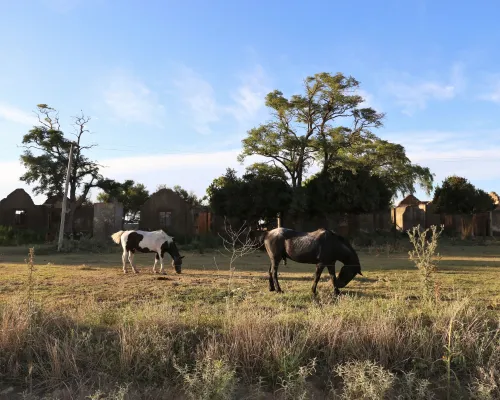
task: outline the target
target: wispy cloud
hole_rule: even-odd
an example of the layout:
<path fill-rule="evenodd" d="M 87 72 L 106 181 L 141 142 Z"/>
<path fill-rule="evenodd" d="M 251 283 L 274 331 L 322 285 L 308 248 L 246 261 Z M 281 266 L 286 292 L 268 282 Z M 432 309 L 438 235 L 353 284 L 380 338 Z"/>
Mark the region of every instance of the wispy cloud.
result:
<path fill-rule="evenodd" d="M 165 109 L 159 102 L 157 94 L 152 91 L 145 83 L 129 74 L 123 72 L 119 72 L 114 74 L 104 92 L 104 101 L 111 111 L 114 117 L 122 121 L 132 123 L 142 123 L 162 127 L 165 114 Z"/>
<path fill-rule="evenodd" d="M 375 98 L 373 94 L 363 89 L 358 89 L 357 91 L 356 89 L 356 94 L 362 97 L 364 101 L 360 104 L 360 107 L 370 107 L 378 111 L 382 110 L 382 108 L 378 101 Z"/>
<path fill-rule="evenodd" d="M 408 148 L 408 155 L 412 161 L 427 167 L 436 175 L 436 184 L 441 183 L 447 176 L 454 175 L 463 176 L 470 180 L 480 181 L 500 179 L 500 161 L 497 156 L 500 151 L 500 147 L 486 149 L 474 149 L 458 151 L 435 151 L 415 152 Z M 482 188 L 485 190 L 492 190 L 495 188 Z"/>
<path fill-rule="evenodd" d="M 212 132 L 212 125 L 227 116 L 231 117 L 238 123 L 245 124 L 252 120 L 264 106 L 264 98 L 268 90 L 266 82 L 267 78 L 262 66 L 258 65 L 250 72 L 240 74 L 240 85 L 234 90 L 229 93 L 232 103 L 228 104 L 217 100 L 216 94 L 211 84 L 191 68 L 183 66 L 179 68 L 179 72 L 173 83 L 182 102 L 186 108 L 184 112 L 191 119 L 194 130 L 202 134 L 208 134 Z"/>
<path fill-rule="evenodd" d="M 499 132 L 474 132 L 420 131 L 410 132 L 392 132 L 383 136 L 394 142 L 402 144 L 405 148 L 407 155 L 412 162 L 430 168 L 432 172 L 436 174 L 436 183 L 440 182 L 446 177 L 453 174 L 461 175 L 469 179 L 479 181 L 491 179 L 500 179 L 500 158 L 496 155 L 500 154 L 500 146 L 489 146 L 487 138 L 498 136 Z M 478 136 L 483 137 L 483 142 L 475 140 Z"/>
<path fill-rule="evenodd" d="M 38 122 L 34 114 L 30 113 L 18 108 L 4 103 L 0 103 L 0 119 L 29 126 L 33 126 Z"/>
<path fill-rule="evenodd" d="M 447 82 L 432 80 L 417 79 L 412 77 L 406 79 L 410 82 L 396 81 L 388 81 L 385 85 L 385 91 L 396 98 L 396 103 L 402 107 L 402 112 L 408 115 L 412 115 L 418 110 L 422 110 L 426 108 L 429 101 L 437 100 L 442 101 L 453 99 L 464 90 L 466 83 L 463 70 L 463 65 L 459 63 L 455 63 L 452 68 Z"/>
<path fill-rule="evenodd" d="M 191 68 L 183 66 L 179 70 L 179 75 L 172 81 L 181 97 L 181 101 L 187 106 L 186 113 L 192 121 L 193 127 L 196 131 L 202 134 L 207 134 L 211 133 L 210 123 L 216 122 L 220 119 L 219 112 L 214 90 L 210 83 L 205 80 Z"/>
<path fill-rule="evenodd" d="M 257 65 L 251 73 L 242 74 L 241 79 L 242 83 L 231 96 L 236 103 L 228 108 L 227 111 L 234 116 L 235 119 L 240 122 L 246 122 L 255 117 L 260 110 L 264 107 L 266 94 L 270 91 L 267 81 L 267 77 L 261 65 Z"/>
<path fill-rule="evenodd" d="M 20 181 L 19 178 L 24 174 L 25 170 L 23 166 L 19 162 L 13 161 L 5 161 L 0 163 L 0 167 L 2 171 L 8 171 L 8 173 L 0 174 L 0 201 L 16 189 L 22 188 L 28 192 L 32 197 L 36 205 L 45 201 L 45 196 L 33 196 L 31 193 L 31 188 L 25 183 Z"/>
<path fill-rule="evenodd" d="M 496 77 L 496 78 L 491 79 L 488 90 L 485 90 L 485 93 L 480 95 L 478 99 L 492 102 L 498 104 L 500 104 L 500 77 Z"/>

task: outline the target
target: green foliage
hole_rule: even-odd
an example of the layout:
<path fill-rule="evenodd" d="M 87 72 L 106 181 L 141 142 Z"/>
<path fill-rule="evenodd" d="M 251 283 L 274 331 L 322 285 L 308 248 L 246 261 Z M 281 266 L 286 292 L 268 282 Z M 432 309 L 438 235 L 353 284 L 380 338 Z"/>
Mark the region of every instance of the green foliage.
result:
<path fill-rule="evenodd" d="M 366 168 L 376 175 L 383 179 L 384 183 L 390 188 L 393 193 L 409 194 L 415 192 L 415 184 L 418 183 L 423 190 L 429 195 L 433 188 L 433 182 L 434 176 L 427 167 L 423 167 L 417 164 L 412 164 L 410 160 L 406 155 L 405 148 L 401 145 L 377 138 L 373 136 L 371 140 L 366 140 L 362 141 L 343 152 L 344 158 L 337 163 L 355 169 L 359 166 Z"/>
<path fill-rule="evenodd" d="M 246 174 L 252 175 L 256 177 L 263 178 L 281 180 L 285 182 L 287 181 L 287 177 L 285 171 L 281 168 L 275 165 L 271 165 L 266 163 L 254 163 L 246 168 Z"/>
<path fill-rule="evenodd" d="M 428 169 L 411 163 L 406 156 L 404 147 L 378 138 L 370 131 L 382 126 L 384 115 L 371 108 L 362 106 L 364 99 L 355 93 L 359 87 L 359 82 L 352 77 L 347 77 L 342 74 L 319 73 L 304 79 L 304 95 L 294 95 L 287 99 L 279 89 L 269 93 L 266 97 L 266 106 L 271 110 L 273 120 L 250 130 L 243 142 L 243 149 L 238 158 L 242 162 L 247 156 L 258 155 L 268 158 L 283 170 L 291 181 L 292 189 L 300 188 L 304 180 L 304 175 L 313 162 L 319 162 L 325 172 L 332 167 L 350 168 L 354 170 L 361 168 L 368 168 L 387 181 L 392 191 L 413 192 L 417 182 L 429 192 L 432 188 L 433 176 Z"/>
<path fill-rule="evenodd" d="M 60 251 L 64 253 L 88 253 L 95 254 L 112 253 L 116 253 L 120 251 L 118 247 L 114 243 L 104 242 L 101 240 L 84 236 L 78 239 L 66 238 L 63 239 L 62 246 Z M 57 241 L 54 241 L 52 248 L 47 248 L 48 251 L 51 252 L 52 249 L 55 254 L 57 247 Z"/>
<path fill-rule="evenodd" d="M 323 215 L 337 212 L 344 213 L 369 213 L 388 209 L 390 204 L 393 193 L 384 180 L 378 176 L 372 174 L 366 169 L 360 169 L 355 173 L 351 170 L 337 167 L 335 168 L 330 168 L 325 172 L 318 173 L 305 182 L 305 187 L 309 205 L 308 209 L 311 215 Z"/>
<path fill-rule="evenodd" d="M 226 174 L 214 180 L 207 190 L 207 197 L 212 210 L 215 214 L 232 218 L 238 218 L 254 223 L 260 219 L 269 220 L 275 219 L 278 213 L 285 213 L 289 208 L 292 197 L 292 190 L 277 168 L 265 167 L 261 164 L 255 164 L 248 168 L 242 178 L 237 177 L 235 170 L 227 169 Z"/>
<path fill-rule="evenodd" d="M 218 236 L 210 234 L 202 234 L 197 237 L 192 239 L 189 243 L 185 244 L 179 244 L 178 246 L 179 250 L 183 251 L 194 250 L 200 254 L 204 254 L 206 250 L 211 250 L 216 249 L 222 246 L 222 239 Z M 176 236 L 176 242 L 178 242 L 177 235 Z"/>
<path fill-rule="evenodd" d="M 202 199 L 199 199 L 193 191 L 188 192 L 188 191 L 183 188 L 179 185 L 175 185 L 171 188 L 170 188 L 164 184 L 161 184 L 157 186 L 156 190 L 158 191 L 162 189 L 170 189 L 176 193 L 192 207 L 196 207 L 201 205 Z"/>
<path fill-rule="evenodd" d="M 458 214 L 470 214 L 490 211 L 495 208 L 494 202 L 490 195 L 481 189 L 478 189 L 465 178 L 454 175 L 445 179 L 442 184 L 436 188 L 434 196 L 433 203 L 436 207 L 436 211 L 441 213 Z"/>
<path fill-rule="evenodd" d="M 146 201 L 150 195 L 144 184 L 136 183 L 132 180 L 127 180 L 122 183 L 107 179 L 100 182 L 99 186 L 103 191 L 97 195 L 97 200 L 100 202 L 111 202 L 115 199 L 119 202 L 123 204 L 125 218 L 127 222 L 138 222 L 138 216 L 141 207 Z"/>
<path fill-rule="evenodd" d="M 28 229 L 16 229 L 12 227 L 0 226 L 0 246 L 23 245 L 28 244 L 43 243 L 45 239 L 45 233 L 42 231 L 35 231 Z"/>
<path fill-rule="evenodd" d="M 206 190 L 209 203 L 212 210 L 216 215 L 221 215 L 231 217 L 242 214 L 245 207 L 240 207 L 246 199 L 239 199 L 236 197 L 240 194 L 241 179 L 237 177 L 235 169 L 227 168 L 225 174 L 217 178 L 215 178 Z"/>

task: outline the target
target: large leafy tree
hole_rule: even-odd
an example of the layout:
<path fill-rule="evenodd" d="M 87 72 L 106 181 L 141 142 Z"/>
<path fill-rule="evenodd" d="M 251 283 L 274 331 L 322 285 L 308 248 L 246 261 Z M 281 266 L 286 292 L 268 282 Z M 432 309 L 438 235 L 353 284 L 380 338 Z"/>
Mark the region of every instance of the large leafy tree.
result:
<path fill-rule="evenodd" d="M 150 195 L 144 184 L 140 183 L 136 183 L 132 180 L 126 180 L 122 182 L 106 179 L 101 182 L 100 186 L 102 190 L 97 197 L 98 201 L 107 203 L 115 201 L 122 203 L 124 213 L 125 221 L 134 223 L 139 221 L 140 208 L 148 199 Z"/>
<path fill-rule="evenodd" d="M 39 124 L 31 129 L 28 133 L 23 136 L 22 143 L 24 150 L 21 156 L 21 162 L 27 170 L 19 179 L 29 184 L 34 184 L 33 191 L 36 195 L 43 194 L 49 196 L 64 197 L 64 187 L 71 143 L 75 143 L 73 151 L 73 161 L 69 179 L 69 205 L 68 224 L 73 230 L 73 224 L 75 211 L 88 201 L 88 196 L 91 188 L 99 186 L 102 177 L 99 173 L 100 165 L 86 157 L 85 152 L 96 145 L 82 145 L 84 135 L 90 131 L 86 128 L 91 118 L 83 114 L 73 117 L 75 130 L 73 139 L 65 137 L 61 128 L 57 111 L 45 104 L 39 104 L 37 114 Z"/>
<path fill-rule="evenodd" d="M 434 197 L 432 203 L 436 206 L 436 212 L 454 214 L 470 214 L 490 211 L 495 208 L 494 200 L 488 193 L 481 189 L 477 188 L 465 178 L 453 175 L 445 179 L 442 184 L 435 189 Z"/>
<path fill-rule="evenodd" d="M 225 175 L 215 178 L 206 190 L 207 195 L 206 196 L 211 209 L 216 215 L 225 216 L 231 218 L 237 217 L 240 218 L 246 211 L 248 204 L 247 198 L 241 198 L 242 190 L 242 181 L 237 175 L 235 170 L 227 167 Z"/>
<path fill-rule="evenodd" d="M 292 201 L 292 190 L 287 181 L 282 169 L 268 166 L 265 164 L 256 163 L 247 168 L 245 173 L 242 177 L 242 181 L 244 190 L 243 194 L 249 203 L 247 218 L 252 221 L 257 221 L 261 219 L 267 222 L 274 222 L 278 213 L 283 216 L 287 213 Z"/>
<path fill-rule="evenodd" d="M 366 168 L 361 168 L 354 172 L 349 169 L 345 169 L 338 167 L 332 167 L 309 178 L 305 183 L 305 191 L 308 201 L 308 210 L 311 215 L 327 215 L 333 213 L 369 213 L 389 209 L 393 194 L 392 190 L 382 178 L 372 173 Z"/>
<path fill-rule="evenodd" d="M 308 168 L 315 162 L 319 164 L 324 172 L 331 167 L 356 168 L 367 168 L 389 180 L 392 187 L 403 193 L 414 192 L 417 182 L 430 193 L 432 189 L 433 176 L 427 168 L 412 164 L 406 156 L 404 147 L 378 138 L 371 130 L 381 128 L 384 115 L 369 107 L 363 107 L 364 98 L 356 93 L 360 83 L 352 77 L 347 77 L 342 74 L 319 73 L 304 79 L 304 94 L 287 98 L 277 89 L 266 96 L 266 105 L 270 110 L 273 117 L 271 121 L 250 130 L 243 142 L 243 149 L 238 158 L 240 162 L 250 155 L 259 155 L 268 158 L 270 163 L 283 169 L 290 180 L 293 189 L 301 188 Z"/>
<path fill-rule="evenodd" d="M 292 190 L 287 182 L 282 170 L 265 164 L 255 164 L 247 168 L 242 178 L 238 177 L 233 169 L 228 169 L 224 175 L 215 179 L 207 190 L 207 197 L 212 210 L 217 214 L 246 221 L 251 224 L 256 224 L 259 220 L 274 221 L 278 213 L 285 214 L 290 206 Z"/>

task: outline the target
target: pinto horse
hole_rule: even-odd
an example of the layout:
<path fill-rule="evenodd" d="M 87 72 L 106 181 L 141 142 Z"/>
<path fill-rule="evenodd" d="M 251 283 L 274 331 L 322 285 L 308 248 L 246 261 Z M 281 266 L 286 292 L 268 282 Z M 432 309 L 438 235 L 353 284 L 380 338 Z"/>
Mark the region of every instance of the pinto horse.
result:
<path fill-rule="evenodd" d="M 321 229 L 311 232 L 301 232 L 285 228 L 275 228 L 265 234 L 263 239 L 266 250 L 271 261 L 271 265 L 269 269 L 269 291 L 282 292 L 279 284 L 277 275 L 279 263 L 283 260 L 285 265 L 287 258 L 299 263 L 316 264 L 316 271 L 312 291 L 316 295 L 316 290 L 323 268 L 327 267 L 331 278 L 335 295 L 341 294 L 339 288 L 343 288 L 358 274 L 362 276 L 360 262 L 358 256 L 348 240 L 330 230 Z M 339 273 L 338 277 L 335 276 L 335 261 L 340 261 L 344 264 Z"/>
<path fill-rule="evenodd" d="M 169 253 L 172 258 L 172 266 L 179 275 L 181 272 L 182 260 L 185 256 L 180 256 L 179 252 L 175 243 L 174 238 L 168 235 L 162 230 L 153 231 L 131 230 L 125 231 L 121 230 L 111 235 L 112 240 L 117 244 L 121 243 L 123 250 L 122 258 L 123 266 L 123 272 L 126 273 L 126 268 L 127 252 L 129 262 L 134 273 L 140 272 L 133 266 L 133 256 L 136 251 L 143 253 L 156 253 L 153 268 L 153 273 L 156 273 L 156 264 L 159 259 L 161 264 L 160 273 L 166 274 L 164 270 L 163 258 L 165 253 Z"/>

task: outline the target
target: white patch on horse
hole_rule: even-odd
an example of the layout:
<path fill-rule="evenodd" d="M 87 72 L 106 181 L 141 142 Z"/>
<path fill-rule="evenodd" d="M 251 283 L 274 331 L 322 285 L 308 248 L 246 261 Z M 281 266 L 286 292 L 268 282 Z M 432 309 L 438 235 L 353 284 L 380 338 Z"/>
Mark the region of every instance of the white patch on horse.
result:
<path fill-rule="evenodd" d="M 139 247 L 143 248 L 147 248 L 156 252 L 159 253 L 161 252 L 161 247 L 165 242 L 169 242 L 169 245 L 172 241 L 172 238 L 165 233 L 165 232 L 161 230 L 149 232 L 136 230 L 137 233 L 143 235 L 143 239 L 138 243 Z"/>

